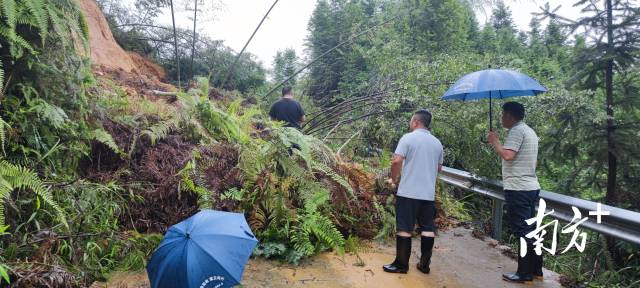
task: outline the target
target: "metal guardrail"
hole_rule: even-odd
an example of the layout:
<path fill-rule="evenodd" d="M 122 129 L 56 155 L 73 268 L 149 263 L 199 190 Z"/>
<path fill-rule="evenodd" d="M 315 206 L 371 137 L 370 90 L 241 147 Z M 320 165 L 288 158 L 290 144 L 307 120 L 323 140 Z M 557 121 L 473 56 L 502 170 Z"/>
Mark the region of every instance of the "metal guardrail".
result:
<path fill-rule="evenodd" d="M 546 201 L 547 206 L 546 211 L 554 210 L 554 214 L 548 215 L 559 220 L 570 222 L 574 215 L 572 207 L 579 209 L 583 217 L 589 217 L 587 221 L 583 222 L 580 227 L 587 228 L 594 231 L 639 245 L 640 245 L 640 213 L 603 204 L 601 204 L 601 210 L 610 212 L 610 215 L 604 215 L 601 219 L 601 223 L 596 223 L 595 217 L 590 217 L 589 212 L 597 210 L 597 202 L 590 201 L 543 190 L 540 193 L 540 197 Z M 502 220 L 504 201 L 505 200 L 501 182 L 499 181 L 485 179 L 475 176 L 468 172 L 447 167 L 443 167 L 439 177 L 443 181 L 448 184 L 487 196 L 493 199 L 493 238 L 499 238 L 501 234 Z"/>

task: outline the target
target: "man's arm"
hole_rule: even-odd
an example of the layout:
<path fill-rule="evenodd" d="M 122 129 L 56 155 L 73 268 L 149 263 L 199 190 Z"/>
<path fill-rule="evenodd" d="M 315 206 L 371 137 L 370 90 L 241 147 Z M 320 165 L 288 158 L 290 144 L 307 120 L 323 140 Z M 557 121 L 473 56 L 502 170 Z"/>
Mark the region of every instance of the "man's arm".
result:
<path fill-rule="evenodd" d="M 515 159 L 517 152 L 513 150 L 504 148 L 502 144 L 501 144 L 496 132 L 494 131 L 490 131 L 487 138 L 488 138 L 488 142 L 493 146 L 495 151 L 500 157 L 506 161 L 511 161 Z"/>
<path fill-rule="evenodd" d="M 275 102 L 270 108 L 269 113 L 270 119 L 275 121 L 276 120 L 275 113 Z"/>
<path fill-rule="evenodd" d="M 296 102 L 298 107 L 299 113 L 301 116 L 299 120 L 299 122 L 300 124 L 304 122 L 305 122 L 306 118 L 305 119 L 305 114 L 306 114 L 302 106 L 299 102 Z"/>
<path fill-rule="evenodd" d="M 405 157 L 402 156 L 397 154 L 394 154 L 391 163 L 391 177 L 393 184 L 398 185 L 400 180 L 401 171 L 402 171 L 403 162 L 405 158 Z"/>

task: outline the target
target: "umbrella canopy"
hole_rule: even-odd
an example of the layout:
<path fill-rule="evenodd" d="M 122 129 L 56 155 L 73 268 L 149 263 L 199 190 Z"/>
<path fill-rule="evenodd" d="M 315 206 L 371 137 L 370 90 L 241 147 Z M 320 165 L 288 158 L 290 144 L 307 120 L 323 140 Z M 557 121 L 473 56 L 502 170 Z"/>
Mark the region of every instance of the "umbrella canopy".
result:
<path fill-rule="evenodd" d="M 204 210 L 171 227 L 154 253 L 147 267 L 148 275 L 152 288 L 175 287 L 195 288 L 230 287 L 240 284 L 244 267 L 257 243 L 256 239 L 242 214 L 210 210 Z"/>
<path fill-rule="evenodd" d="M 530 77 L 526 75 L 512 70 L 494 69 L 487 69 L 468 74 L 456 81 L 442 97 L 443 100 L 460 100 L 465 101 L 490 98 L 490 129 L 492 126 L 492 99 L 501 99 L 519 96 L 533 96 L 547 91 L 547 89 Z"/>
<path fill-rule="evenodd" d="M 501 99 L 518 96 L 533 96 L 547 91 L 548 90 L 537 82 L 537 81 L 526 75 L 512 70 L 492 69 L 488 69 L 471 73 L 464 76 L 454 83 L 446 93 L 442 97 L 443 100 L 460 100 L 465 101 L 489 98 L 492 99 Z"/>

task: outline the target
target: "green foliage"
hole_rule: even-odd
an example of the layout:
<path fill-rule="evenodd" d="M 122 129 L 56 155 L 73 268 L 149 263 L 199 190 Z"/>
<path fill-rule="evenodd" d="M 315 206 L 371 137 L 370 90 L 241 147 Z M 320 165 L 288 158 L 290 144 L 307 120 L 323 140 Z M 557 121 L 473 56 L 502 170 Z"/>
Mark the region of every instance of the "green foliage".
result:
<path fill-rule="evenodd" d="M 464 202 L 465 199 L 457 199 L 451 195 L 450 190 L 451 192 L 452 188 L 445 186 L 443 182 L 438 182 L 437 187 L 437 200 L 440 204 L 440 208 L 443 209 L 444 215 L 455 218 L 456 220 L 463 221 L 468 221 L 472 220 L 471 212 L 465 207 Z"/>
<path fill-rule="evenodd" d="M 180 117 L 173 117 L 168 120 L 159 122 L 151 126 L 143 131 L 142 134 L 147 136 L 151 141 L 152 145 L 154 145 L 160 140 L 165 138 L 172 132 L 176 130 L 180 127 Z"/>
<path fill-rule="evenodd" d="M 5 145 L 7 137 L 6 130 L 7 132 L 6 128 L 10 128 L 8 123 L 6 122 L 0 117 L 0 147 L 2 151 L 3 155 L 5 155 L 6 157 Z"/>
<path fill-rule="evenodd" d="M 63 42 L 66 47 L 73 47 L 72 41 L 81 41 L 83 45 L 88 35 L 85 21 L 76 2 L 61 0 L 55 1 L 33 0 L 3 0 L 0 4 L 4 21 L 0 21 L 0 44 L 4 47 L 8 47 L 9 51 L 3 50 L 3 58 L 9 57 L 15 60 L 22 58 L 26 55 L 35 56 L 40 46 L 44 44 L 47 39 Z M 31 40 L 36 36 L 40 39 L 39 43 Z M 33 30 L 37 31 L 36 35 L 31 35 Z M 50 37 L 49 31 L 54 31 Z"/>
<path fill-rule="evenodd" d="M 281 257 L 285 255 L 286 255 L 286 253 L 287 249 L 285 245 L 281 243 L 259 243 L 256 247 L 253 253 L 254 256 L 258 256 L 266 258 Z"/>
<path fill-rule="evenodd" d="M 334 171 L 329 167 L 324 164 L 316 162 L 312 163 L 312 168 L 328 176 L 339 184 L 344 188 L 346 189 L 352 199 L 356 197 L 354 193 L 353 189 L 345 178 Z"/>
<path fill-rule="evenodd" d="M 205 188 L 195 183 L 193 179 L 192 180 L 192 175 L 196 173 L 196 162 L 199 158 L 195 155 L 194 158 L 185 165 L 185 167 L 177 173 L 183 178 L 181 183 L 185 190 L 195 193 L 198 197 L 198 204 L 199 208 L 204 209 L 208 209 L 212 207 L 213 203 L 211 197 L 211 192 Z"/>
<path fill-rule="evenodd" d="M 388 197 L 386 205 L 381 205 L 377 203 L 374 204 L 376 209 L 381 217 L 382 226 L 377 235 L 373 238 L 379 241 L 386 241 L 395 237 L 397 231 L 396 230 L 395 212 L 394 197 Z"/>
<path fill-rule="evenodd" d="M 23 189 L 32 191 L 38 198 L 36 208 L 39 208 L 39 203 L 40 199 L 47 205 L 51 207 L 57 219 L 66 224 L 65 214 L 59 205 L 53 200 L 52 195 L 49 189 L 39 178 L 34 172 L 27 168 L 12 164 L 4 160 L 0 160 L 0 225 L 4 225 L 5 219 L 4 209 L 7 198 L 11 197 L 11 192 L 16 189 Z"/>
<path fill-rule="evenodd" d="M 305 199 L 304 209 L 299 217 L 301 223 L 297 227 L 291 237 L 295 249 L 300 252 L 305 256 L 309 256 L 329 248 L 336 248 L 341 249 L 344 245 L 344 238 L 336 228 L 330 219 L 319 213 L 319 206 L 325 204 L 329 199 L 329 192 L 326 190 L 319 191 L 312 195 L 310 199 Z M 317 241 L 313 242 L 314 237 Z"/>
<path fill-rule="evenodd" d="M 273 64 L 273 78 L 274 82 L 279 83 L 285 80 L 290 77 L 299 69 L 298 58 L 296 54 L 294 49 L 289 48 L 282 51 L 278 51 L 274 57 Z M 296 77 L 287 82 L 285 85 L 292 86 L 296 84 Z"/>
<path fill-rule="evenodd" d="M 117 144 L 109 133 L 103 129 L 95 129 L 92 133 L 92 138 L 96 141 L 105 145 L 117 154 L 122 156 L 126 156 L 126 153 L 120 149 Z"/>
<path fill-rule="evenodd" d="M 8 274 L 8 270 L 10 269 L 7 265 L 3 264 L 0 264 L 0 277 L 2 277 L 2 279 L 0 279 L 1 280 L 3 280 L 8 284 L 10 284 L 10 279 Z M 2 282 L 0 281 L 0 285 Z"/>

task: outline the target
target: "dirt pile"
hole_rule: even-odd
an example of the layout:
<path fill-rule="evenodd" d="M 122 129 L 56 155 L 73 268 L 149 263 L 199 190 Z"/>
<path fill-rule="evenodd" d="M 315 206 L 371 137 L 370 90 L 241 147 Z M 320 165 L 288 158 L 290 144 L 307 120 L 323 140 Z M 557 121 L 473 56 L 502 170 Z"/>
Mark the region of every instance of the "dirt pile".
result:
<path fill-rule="evenodd" d="M 98 77 L 109 80 L 116 83 L 126 91 L 129 96 L 142 96 L 154 100 L 160 97 L 154 93 L 153 90 L 160 91 L 173 92 L 177 90 L 174 86 L 162 82 L 161 79 L 153 75 L 135 73 L 131 72 L 127 72 L 119 68 L 113 68 L 103 65 L 94 67 L 94 72 Z"/>
<path fill-rule="evenodd" d="M 157 78 L 159 81 L 164 81 L 166 77 L 166 73 L 162 67 L 145 58 L 145 57 L 134 52 L 128 52 L 122 49 L 115 39 L 111 31 L 108 23 L 100 8 L 94 0 L 80 0 L 79 4 L 86 18 L 89 30 L 89 43 L 91 60 L 95 66 L 102 66 L 114 69 L 121 69 L 126 72 L 130 72 Z"/>
<path fill-rule="evenodd" d="M 130 56 L 120 47 L 113 36 L 108 23 L 105 17 L 97 4 L 94 0 L 80 0 L 79 3 L 88 23 L 89 33 L 89 41 L 91 53 L 91 58 L 94 64 L 103 65 L 114 68 L 120 68 L 129 72 L 133 71 L 136 67 Z"/>
<path fill-rule="evenodd" d="M 161 81 L 166 81 L 166 73 L 163 67 L 155 63 L 143 56 L 135 52 L 129 51 L 128 50 L 128 54 L 135 65 L 137 72 L 148 77 L 154 77 Z"/>

